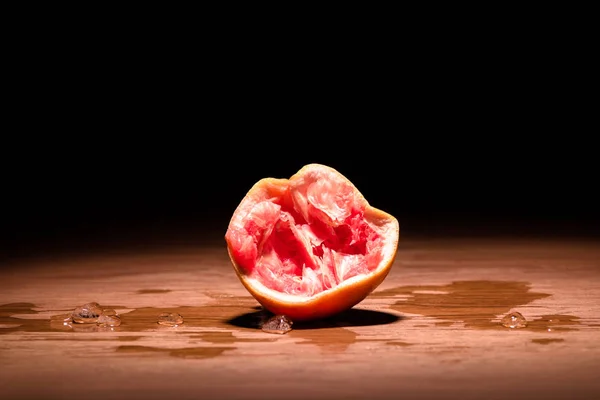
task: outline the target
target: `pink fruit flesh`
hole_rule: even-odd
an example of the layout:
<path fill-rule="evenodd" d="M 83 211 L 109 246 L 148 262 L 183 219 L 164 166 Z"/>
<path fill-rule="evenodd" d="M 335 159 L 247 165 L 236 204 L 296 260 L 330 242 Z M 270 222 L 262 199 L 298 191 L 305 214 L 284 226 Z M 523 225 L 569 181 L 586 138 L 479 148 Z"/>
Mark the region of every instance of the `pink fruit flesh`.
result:
<path fill-rule="evenodd" d="M 267 287 L 283 293 L 310 296 L 335 287 L 351 277 L 367 273 L 377 268 L 382 256 L 383 239 L 378 227 L 365 219 L 365 210 L 368 204 L 354 186 L 333 171 L 312 171 L 301 178 L 285 181 L 286 187 L 271 191 L 266 190 L 256 197 L 248 196 L 242 201 L 226 234 L 232 256 L 243 273 L 259 280 Z"/>

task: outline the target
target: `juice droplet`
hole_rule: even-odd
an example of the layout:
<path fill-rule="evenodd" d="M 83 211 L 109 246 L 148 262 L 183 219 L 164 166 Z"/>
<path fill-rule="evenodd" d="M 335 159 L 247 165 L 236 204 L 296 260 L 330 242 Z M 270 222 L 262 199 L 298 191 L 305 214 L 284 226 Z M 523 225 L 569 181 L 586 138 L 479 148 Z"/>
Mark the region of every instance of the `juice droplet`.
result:
<path fill-rule="evenodd" d="M 104 309 L 103 314 L 98 317 L 97 322 L 98 325 L 104 327 L 115 327 L 121 325 L 121 319 L 114 309 Z"/>
<path fill-rule="evenodd" d="M 292 330 L 293 321 L 288 318 L 287 316 L 283 315 L 275 315 L 267 320 L 262 326 L 262 329 L 264 332 L 276 334 L 284 334 Z"/>
<path fill-rule="evenodd" d="M 72 318 L 74 323 L 84 324 L 91 323 L 96 323 L 98 318 L 102 315 L 103 311 L 102 307 L 96 302 L 91 302 L 78 307 L 72 312 Z"/>
<path fill-rule="evenodd" d="M 182 316 L 180 314 L 176 313 L 161 313 L 158 318 L 158 324 L 168 326 L 177 326 L 183 324 L 184 321 Z"/>
<path fill-rule="evenodd" d="M 501 321 L 501 324 L 505 327 L 513 329 L 524 328 L 527 326 L 527 321 L 521 313 L 517 312 L 513 312 L 504 316 Z"/>
<path fill-rule="evenodd" d="M 102 315 L 107 316 L 116 316 L 118 315 L 116 311 L 114 309 L 110 309 L 104 309 L 102 313 Z"/>

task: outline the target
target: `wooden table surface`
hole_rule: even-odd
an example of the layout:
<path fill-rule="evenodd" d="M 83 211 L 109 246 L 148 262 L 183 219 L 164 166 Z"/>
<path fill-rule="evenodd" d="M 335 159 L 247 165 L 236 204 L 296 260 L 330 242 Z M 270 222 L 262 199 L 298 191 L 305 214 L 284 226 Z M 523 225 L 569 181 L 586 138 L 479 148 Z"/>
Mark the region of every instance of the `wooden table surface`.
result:
<path fill-rule="evenodd" d="M 418 399 L 441 398 L 464 399 L 600 399 L 600 246 L 597 239 L 566 237 L 402 237 L 392 272 L 376 291 L 351 311 L 319 323 L 294 325 L 294 330 L 282 336 L 266 333 L 257 328 L 261 315 L 257 302 L 247 293 L 234 274 L 222 237 L 162 245 L 81 249 L 75 252 L 47 253 L 37 251 L 36 256 L 4 260 L 0 278 L 0 399 L 280 399 Z M 94 301 L 121 314 L 122 325 L 114 328 L 100 328 L 95 325 L 64 325 L 49 318 L 69 312 L 79 305 Z M 512 310 L 522 313 L 529 322 L 525 329 L 512 329 L 501 326 L 498 319 Z M 185 322 L 176 328 L 156 324 L 161 312 L 180 312 Z"/>

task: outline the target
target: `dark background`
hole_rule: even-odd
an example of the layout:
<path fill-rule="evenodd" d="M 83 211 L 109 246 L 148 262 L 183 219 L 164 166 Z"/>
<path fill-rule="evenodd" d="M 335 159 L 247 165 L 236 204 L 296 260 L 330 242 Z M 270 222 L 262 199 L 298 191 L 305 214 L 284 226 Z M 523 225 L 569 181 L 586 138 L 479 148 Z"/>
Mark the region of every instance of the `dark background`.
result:
<path fill-rule="evenodd" d="M 545 138 L 525 140 L 481 125 L 469 135 L 459 136 L 461 118 L 456 118 L 451 129 L 440 123 L 428 130 L 418 126 L 407 127 L 402 123 L 377 127 L 366 121 L 362 128 L 345 124 L 331 131 L 278 127 L 281 133 L 269 134 L 251 126 L 234 134 L 216 132 L 198 125 L 187 138 L 177 139 L 167 133 L 133 141 L 99 138 L 98 142 L 82 145 L 66 140 L 49 148 L 42 146 L 20 148 L 18 162 L 12 165 L 4 183 L 2 220 L 3 250 L 5 255 L 14 256 L 59 249 L 77 250 L 101 245 L 181 243 L 201 243 L 206 232 L 216 242 L 222 239 L 233 211 L 251 186 L 262 177 L 289 177 L 305 164 L 315 161 L 334 167 L 354 183 L 372 205 L 392 213 L 398 218 L 403 236 L 468 235 L 598 235 L 598 215 L 595 172 L 592 159 L 587 156 L 591 143 Z"/>
<path fill-rule="evenodd" d="M 237 57 L 218 58 L 220 46 L 192 55 L 187 48 L 142 46 L 103 49 L 105 58 L 98 57 L 99 47 L 78 47 L 77 59 L 62 59 L 60 49 L 38 46 L 39 63 L 25 62 L 13 66 L 21 78 L 9 94 L 2 140 L 1 240 L 3 256 L 20 256 L 60 249 L 78 249 L 135 242 L 151 246 L 167 243 L 199 243 L 204 232 L 220 244 L 234 209 L 252 185 L 262 177 L 289 177 L 306 163 L 317 162 L 336 168 L 356 185 L 371 204 L 398 217 L 403 236 L 468 235 L 599 235 L 599 217 L 595 110 L 589 101 L 589 65 L 585 50 L 549 37 L 509 42 L 495 38 L 454 41 L 438 37 L 402 42 L 402 52 L 362 45 L 362 63 L 352 57 L 356 48 L 337 53 L 319 52 L 295 59 L 290 51 L 277 63 L 267 62 L 239 43 Z"/>

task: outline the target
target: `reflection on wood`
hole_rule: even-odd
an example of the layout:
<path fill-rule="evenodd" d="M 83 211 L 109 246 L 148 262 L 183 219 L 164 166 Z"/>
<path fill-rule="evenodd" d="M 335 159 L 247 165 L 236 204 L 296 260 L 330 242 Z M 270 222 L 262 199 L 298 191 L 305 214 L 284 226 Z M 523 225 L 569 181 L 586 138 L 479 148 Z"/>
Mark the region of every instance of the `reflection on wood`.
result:
<path fill-rule="evenodd" d="M 77 254 L 77 258 L 33 258 L 0 272 L 0 349 L 2 398 L 14 399 L 75 397 L 84 391 L 88 399 L 106 399 L 108 394 L 122 393 L 148 399 L 159 398 L 296 399 L 315 398 L 376 399 L 399 398 L 475 398 L 505 398 L 584 399 L 600 397 L 600 247 L 598 243 L 573 240 L 439 239 L 401 242 L 395 266 L 380 288 L 353 309 L 326 320 L 293 324 L 292 330 L 279 336 L 261 331 L 261 326 L 269 316 L 240 284 L 222 247 L 184 248 L 153 249 L 150 255 L 140 248 L 116 254 Z M 77 306 L 94 301 L 121 314 L 121 326 L 104 327 L 93 324 L 75 324 L 64 320 Z M 527 319 L 527 327 L 512 330 L 499 324 L 503 315 L 518 311 Z M 177 326 L 161 326 L 157 319 L 162 313 L 179 313 L 185 321 Z M 54 384 L 68 379 L 69 385 Z"/>

